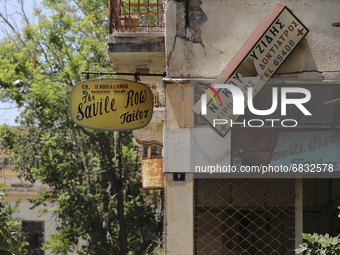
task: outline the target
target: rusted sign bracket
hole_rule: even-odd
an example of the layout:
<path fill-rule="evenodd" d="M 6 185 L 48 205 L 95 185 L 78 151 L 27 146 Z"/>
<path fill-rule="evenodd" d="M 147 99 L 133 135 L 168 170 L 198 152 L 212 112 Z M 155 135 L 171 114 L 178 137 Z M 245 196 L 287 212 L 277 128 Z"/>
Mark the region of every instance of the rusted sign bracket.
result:
<path fill-rule="evenodd" d="M 137 72 L 135 73 L 128 73 L 110 72 L 98 72 L 86 71 L 82 71 L 82 74 L 85 75 L 86 75 L 87 79 L 91 79 L 89 77 L 90 74 L 100 75 L 98 76 L 105 75 L 126 75 L 130 76 L 130 75 L 135 77 L 135 79 L 139 79 L 139 76 L 156 76 L 165 77 L 166 75 L 165 71 L 163 74 L 146 74 Z"/>

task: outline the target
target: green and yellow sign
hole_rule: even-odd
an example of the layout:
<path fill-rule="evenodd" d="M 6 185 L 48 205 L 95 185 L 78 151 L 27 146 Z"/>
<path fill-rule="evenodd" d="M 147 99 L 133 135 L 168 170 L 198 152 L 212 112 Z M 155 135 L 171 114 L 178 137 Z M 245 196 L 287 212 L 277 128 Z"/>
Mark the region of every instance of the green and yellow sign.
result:
<path fill-rule="evenodd" d="M 149 87 L 142 83 L 118 79 L 99 79 L 97 80 L 88 80 L 77 83 L 72 89 L 70 96 L 70 113 L 72 121 L 81 126 L 94 129 L 105 130 L 131 130 L 141 128 L 147 125 L 151 120 L 153 112 L 153 96 Z"/>

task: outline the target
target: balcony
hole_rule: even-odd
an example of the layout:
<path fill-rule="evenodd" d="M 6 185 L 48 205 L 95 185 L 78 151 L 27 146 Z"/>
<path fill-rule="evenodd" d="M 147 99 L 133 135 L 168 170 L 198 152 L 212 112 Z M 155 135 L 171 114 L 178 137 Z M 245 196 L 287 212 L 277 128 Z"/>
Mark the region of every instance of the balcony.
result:
<path fill-rule="evenodd" d="M 164 23 L 164 4 L 163 0 L 110 0 L 109 13 L 109 26 L 108 51 L 110 58 L 117 73 L 139 73 L 144 75 L 140 76 L 141 82 L 148 83 L 161 83 L 165 69 Z M 126 79 L 131 79 L 131 76 L 123 75 L 119 75 L 119 78 Z M 154 76 L 143 76 L 147 74 L 151 74 Z M 155 76 L 156 73 L 160 76 Z"/>

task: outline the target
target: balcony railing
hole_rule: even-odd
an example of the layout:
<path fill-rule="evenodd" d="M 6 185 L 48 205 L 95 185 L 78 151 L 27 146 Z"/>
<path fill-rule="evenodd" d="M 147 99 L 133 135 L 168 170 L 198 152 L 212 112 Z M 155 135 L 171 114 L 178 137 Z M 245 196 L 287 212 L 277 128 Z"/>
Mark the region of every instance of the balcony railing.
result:
<path fill-rule="evenodd" d="M 164 31 L 164 0 L 110 0 L 109 3 L 109 34 L 112 34 L 114 32 L 153 32 Z"/>

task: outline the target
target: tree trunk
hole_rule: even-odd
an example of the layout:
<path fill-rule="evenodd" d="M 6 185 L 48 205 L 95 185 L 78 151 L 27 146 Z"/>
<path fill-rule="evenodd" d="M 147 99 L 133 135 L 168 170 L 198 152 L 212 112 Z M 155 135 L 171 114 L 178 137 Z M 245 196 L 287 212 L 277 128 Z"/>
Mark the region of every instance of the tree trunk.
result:
<path fill-rule="evenodd" d="M 117 212 L 119 231 L 119 242 L 121 251 L 121 255 L 127 255 L 128 251 L 127 237 L 126 230 L 124 214 L 124 197 L 122 191 L 123 186 L 122 183 L 123 179 L 122 172 L 122 144 L 121 135 L 120 131 L 116 131 L 114 132 L 115 140 L 115 144 L 116 148 L 115 155 L 115 166 L 118 172 L 118 182 L 116 183 L 117 201 Z"/>

